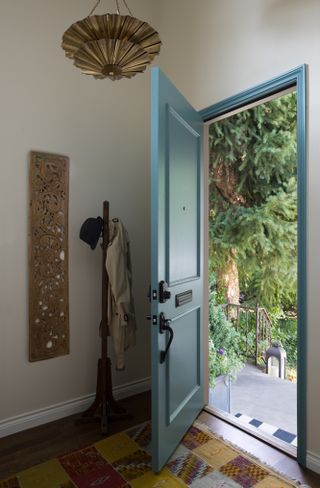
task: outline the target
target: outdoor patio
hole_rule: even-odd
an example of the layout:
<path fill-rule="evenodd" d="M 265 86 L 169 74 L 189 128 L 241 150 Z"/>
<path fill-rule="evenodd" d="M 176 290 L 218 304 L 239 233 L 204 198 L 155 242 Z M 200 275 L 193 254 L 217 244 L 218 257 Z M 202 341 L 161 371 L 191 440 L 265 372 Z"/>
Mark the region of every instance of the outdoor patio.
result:
<path fill-rule="evenodd" d="M 235 415 L 240 413 L 284 430 L 293 434 L 297 434 L 297 387 L 296 383 L 267 375 L 254 365 L 248 364 L 238 374 L 237 380 L 231 384 L 231 413 Z M 245 418 L 240 419 L 245 421 Z"/>

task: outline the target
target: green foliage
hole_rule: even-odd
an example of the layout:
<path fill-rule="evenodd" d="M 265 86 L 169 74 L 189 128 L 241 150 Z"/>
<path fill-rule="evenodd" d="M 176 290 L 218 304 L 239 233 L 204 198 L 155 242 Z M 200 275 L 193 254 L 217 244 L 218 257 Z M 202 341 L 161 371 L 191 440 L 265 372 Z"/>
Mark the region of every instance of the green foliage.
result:
<path fill-rule="evenodd" d="M 210 127 L 210 256 L 211 268 L 217 270 L 224 266 L 232 252 L 236 258 L 239 272 L 240 288 L 248 296 L 254 298 L 254 302 L 267 307 L 285 306 L 289 308 L 296 305 L 297 267 L 297 202 L 296 151 L 296 104 L 295 93 L 285 96 L 214 123 Z"/>
<path fill-rule="evenodd" d="M 231 379 L 235 379 L 237 372 L 244 366 L 243 359 L 240 352 L 240 335 L 226 318 L 221 304 L 216 304 L 216 293 L 214 290 L 211 294 L 209 304 L 209 374 L 210 386 L 215 387 L 215 378 L 221 375 L 229 374 Z"/>
<path fill-rule="evenodd" d="M 256 342 L 255 335 L 255 313 L 248 313 L 248 320 L 244 312 L 241 314 L 237 330 L 234 324 L 238 321 L 235 319 L 227 320 L 223 306 L 220 301 L 219 293 L 216 288 L 216 278 L 214 273 L 210 273 L 210 285 L 209 314 L 209 372 L 210 386 L 215 387 L 215 378 L 224 374 L 228 374 L 235 380 L 237 372 L 241 370 L 245 362 L 255 360 L 255 354 Z M 270 310 L 269 315 L 273 324 L 272 331 L 272 340 L 280 342 L 287 354 L 287 374 L 295 380 L 297 365 L 297 318 L 286 318 L 281 308 L 275 308 Z M 258 349 L 258 365 L 264 368 L 263 354 L 269 346 L 268 342 L 265 340 L 259 342 Z"/>
<path fill-rule="evenodd" d="M 282 346 L 285 350 L 287 354 L 287 366 L 290 368 L 297 369 L 297 319 L 284 319 L 279 321 L 278 325 L 272 329 L 272 338 L 280 342 Z"/>

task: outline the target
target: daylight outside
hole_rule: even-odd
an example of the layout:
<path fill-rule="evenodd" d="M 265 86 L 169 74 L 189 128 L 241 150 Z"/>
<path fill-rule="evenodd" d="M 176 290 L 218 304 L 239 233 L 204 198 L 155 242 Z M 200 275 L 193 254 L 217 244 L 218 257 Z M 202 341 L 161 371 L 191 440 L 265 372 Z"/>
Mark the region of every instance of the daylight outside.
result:
<path fill-rule="evenodd" d="M 296 386 L 297 372 L 297 166 L 296 143 L 296 93 L 291 92 L 229 116 L 213 121 L 209 128 L 209 363 L 210 388 L 209 393 L 209 404 L 231 414 L 241 423 L 256 429 L 292 446 L 297 446 L 297 390 Z"/>

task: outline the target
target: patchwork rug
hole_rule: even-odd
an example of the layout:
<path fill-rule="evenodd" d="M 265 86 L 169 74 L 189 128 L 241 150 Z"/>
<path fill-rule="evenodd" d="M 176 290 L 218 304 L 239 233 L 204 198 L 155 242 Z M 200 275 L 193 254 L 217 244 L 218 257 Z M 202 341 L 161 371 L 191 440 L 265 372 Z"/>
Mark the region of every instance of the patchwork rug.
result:
<path fill-rule="evenodd" d="M 259 463 L 213 435 L 205 425 L 195 422 L 186 434 L 177 449 L 160 474 L 154 474 L 151 469 L 151 430 L 150 423 L 145 423 L 139 426 L 104 439 L 95 444 L 36 466 L 0 482 L 0 488 L 166 488 L 181 488 L 185 487 L 198 488 L 280 488 L 295 487 L 300 485 L 283 478 L 266 466 Z"/>
<path fill-rule="evenodd" d="M 297 447 L 297 435 L 289 432 L 283 429 L 279 428 L 267 423 L 243 414 L 239 413 L 235 415 L 242 423 L 251 425 L 268 434 L 272 435 L 277 438 L 287 443 Z"/>

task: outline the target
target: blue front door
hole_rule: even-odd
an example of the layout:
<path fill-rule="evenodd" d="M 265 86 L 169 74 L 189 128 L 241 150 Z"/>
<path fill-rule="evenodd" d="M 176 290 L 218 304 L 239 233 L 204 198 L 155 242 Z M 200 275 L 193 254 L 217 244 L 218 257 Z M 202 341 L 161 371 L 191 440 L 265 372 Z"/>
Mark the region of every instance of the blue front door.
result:
<path fill-rule="evenodd" d="M 202 254 L 203 240 L 202 181 L 202 142 L 203 122 L 200 116 L 158 68 L 152 68 L 152 113 L 151 170 L 152 174 L 151 255 L 151 307 L 152 387 L 152 455 L 153 471 L 159 472 L 179 443 L 182 437 L 203 407 L 204 403 L 203 378 L 202 341 L 203 261 Z"/>

